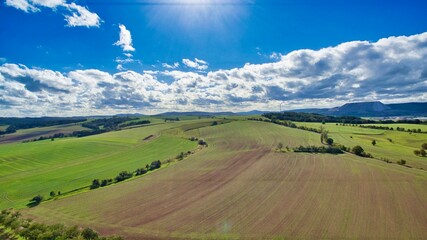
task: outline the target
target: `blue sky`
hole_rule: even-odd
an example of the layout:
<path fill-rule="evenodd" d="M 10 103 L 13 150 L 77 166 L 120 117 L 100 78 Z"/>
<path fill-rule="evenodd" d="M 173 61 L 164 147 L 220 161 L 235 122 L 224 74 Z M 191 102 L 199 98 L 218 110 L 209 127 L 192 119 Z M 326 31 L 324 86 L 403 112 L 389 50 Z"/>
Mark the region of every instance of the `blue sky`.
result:
<path fill-rule="evenodd" d="M 346 46 L 360 52 L 365 40 L 374 52 L 379 52 L 375 44 L 381 39 L 394 40 L 390 37 L 406 36 L 409 47 L 412 37 L 423 43 L 426 38 L 421 34 L 427 31 L 427 1 L 338 1 L 333 0 L 297 1 L 215 0 L 129 0 L 125 1 L 111 0 L 78 1 L 62 0 L 5 0 L 0 4 L 0 81 L 0 92 L 0 112 L 7 115 L 37 115 L 66 113 L 70 115 L 96 111 L 112 113 L 125 111 L 154 113 L 175 108 L 179 110 L 206 110 L 273 109 L 281 102 L 286 102 L 289 109 L 314 105 L 327 107 L 348 101 L 382 100 L 386 102 L 425 101 L 426 97 L 421 90 L 426 89 L 424 44 L 413 46 L 422 55 L 415 57 L 409 54 L 411 49 L 401 53 L 399 61 L 390 56 L 382 55 L 383 62 L 395 61 L 390 67 L 412 78 L 407 80 L 409 89 L 416 87 L 420 91 L 410 92 L 391 92 L 386 89 L 398 89 L 397 83 L 385 79 L 390 73 L 376 74 L 374 81 L 381 81 L 382 88 L 373 90 L 367 95 L 357 91 L 374 77 L 367 72 L 377 69 L 366 69 L 361 61 L 358 71 L 347 72 L 341 57 L 327 53 L 321 49 L 337 49 L 340 44 L 359 42 L 359 46 Z M 68 87 L 77 88 L 83 82 L 91 82 L 93 88 L 105 88 L 91 98 L 82 101 L 77 89 L 54 89 L 56 79 L 46 79 L 46 72 L 68 83 Z M 304 49 L 316 51 L 306 53 L 313 58 L 318 57 L 317 62 L 307 61 L 300 71 L 307 72 L 291 75 L 293 64 L 288 59 L 304 60 L 298 52 Z M 263 83 L 257 81 L 270 74 L 257 77 L 256 71 L 280 64 L 279 69 Z M 330 72 L 314 72 L 310 74 L 325 74 L 320 80 L 314 75 L 308 77 L 309 69 L 316 63 L 326 64 Z M 329 97 L 308 91 L 309 87 L 320 85 L 329 84 Z M 117 77 L 123 73 L 138 75 L 134 85 L 122 85 L 128 81 Z M 338 92 L 331 91 L 341 80 L 354 89 Z M 221 84 L 221 89 L 229 94 L 212 94 L 206 89 Z M 107 92 L 106 82 L 115 86 L 121 85 L 120 94 Z M 27 107 L 28 101 L 40 101 L 40 107 L 37 111 Z M 66 99 L 61 93 L 76 93 L 75 99 Z M 256 81 L 252 88 L 244 90 L 241 86 Z M 382 46 L 386 52 L 396 44 Z M 222 73 L 227 76 L 221 79 L 212 77 Z M 408 67 L 398 63 L 406 59 Z M 185 81 L 197 83 L 182 86 Z M 22 96 L 9 95 L 21 91 Z M 361 70 L 367 79 L 360 78 Z M 408 65 L 414 61 L 417 67 Z M 132 95 L 136 88 L 138 96 Z M 325 63 L 328 58 L 335 61 Z M 210 82 L 206 87 L 202 82 Z M 299 82 L 299 87 L 292 86 Z M 76 79 L 77 72 L 81 78 Z M 382 65 L 379 69 L 388 68 Z"/>

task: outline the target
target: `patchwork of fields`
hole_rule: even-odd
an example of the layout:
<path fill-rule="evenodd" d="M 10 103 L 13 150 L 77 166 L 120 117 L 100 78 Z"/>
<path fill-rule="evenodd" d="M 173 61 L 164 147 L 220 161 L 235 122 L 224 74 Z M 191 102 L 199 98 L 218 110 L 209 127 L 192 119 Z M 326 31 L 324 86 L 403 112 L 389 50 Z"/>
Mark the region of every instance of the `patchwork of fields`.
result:
<path fill-rule="evenodd" d="M 156 160 L 164 160 L 175 157 L 181 152 L 185 152 L 197 148 L 197 142 L 188 141 L 182 134 L 181 127 L 196 123 L 199 127 L 210 126 L 213 120 L 208 119 L 195 121 L 175 122 L 113 132 L 81 138 L 67 138 L 26 143 L 0 144 L 0 209 L 12 207 L 17 208 L 24 208 L 31 198 L 39 194 L 47 198 L 51 191 L 65 193 L 80 188 L 89 186 L 94 178 L 100 179 L 113 178 L 121 171 L 134 171 Z M 169 129 L 175 129 L 173 134 L 168 133 Z M 143 138 L 153 135 L 148 141 Z"/>
<path fill-rule="evenodd" d="M 23 210 L 23 214 L 36 220 L 49 223 L 61 222 L 91 227 L 105 234 L 119 234 L 128 239 L 168 239 L 172 238 L 193 239 L 243 238 L 250 239 L 422 239 L 427 236 L 427 175 L 424 170 L 409 168 L 372 159 L 361 158 L 348 154 L 336 155 L 275 152 L 275 148 L 279 142 L 290 147 L 302 145 L 320 145 L 319 135 L 311 132 L 288 128 L 264 122 L 237 121 L 226 124 L 194 129 L 189 125 L 184 129 L 164 131 L 172 136 L 178 132 L 181 136 L 203 137 L 208 143 L 209 147 L 172 166 L 134 180 L 83 193 L 55 201 L 44 203 L 34 208 Z M 148 135 L 135 133 L 140 130 L 123 131 L 86 138 L 108 141 L 118 148 L 139 142 L 126 135 Z M 160 143 L 155 151 L 157 154 L 166 151 L 168 143 Z M 144 144 L 135 146 L 143 148 Z"/>
<path fill-rule="evenodd" d="M 322 126 L 329 131 L 329 136 L 333 138 L 335 142 L 342 144 L 348 147 L 352 147 L 358 145 L 362 146 L 365 151 L 372 154 L 377 159 L 383 158 L 388 159 L 393 162 L 396 162 L 402 159 L 406 161 L 408 166 L 427 170 L 427 158 L 414 155 L 414 150 L 420 149 L 420 148 L 423 143 L 427 143 L 427 133 L 412 133 L 393 130 L 386 130 L 363 128 L 356 126 L 343 126 L 332 123 L 320 124 L 322 123 L 296 123 L 300 126 L 306 126 L 314 128 L 318 128 Z M 424 132 L 427 132 L 427 125 L 401 124 L 391 124 L 385 125 L 377 124 L 377 126 L 386 126 L 395 128 L 399 127 L 407 129 L 420 129 Z M 372 140 L 376 140 L 376 146 L 372 145 Z M 371 126 L 375 124 L 366 124 Z"/>

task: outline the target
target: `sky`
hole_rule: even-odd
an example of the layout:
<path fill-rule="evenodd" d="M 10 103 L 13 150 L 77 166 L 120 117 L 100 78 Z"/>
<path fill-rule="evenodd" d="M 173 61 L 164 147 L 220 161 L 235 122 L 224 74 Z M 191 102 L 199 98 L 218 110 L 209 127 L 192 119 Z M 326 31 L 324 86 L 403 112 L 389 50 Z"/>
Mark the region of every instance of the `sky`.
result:
<path fill-rule="evenodd" d="M 424 102 L 427 98 L 427 0 L 390 1 L 300 0 L 156 0 L 2 0 L 0 4 L 0 116 L 71 116 L 134 113 L 154 114 L 169 111 L 230 111 L 269 110 L 288 109 L 338 106 L 347 102 L 380 101 L 384 103 Z"/>

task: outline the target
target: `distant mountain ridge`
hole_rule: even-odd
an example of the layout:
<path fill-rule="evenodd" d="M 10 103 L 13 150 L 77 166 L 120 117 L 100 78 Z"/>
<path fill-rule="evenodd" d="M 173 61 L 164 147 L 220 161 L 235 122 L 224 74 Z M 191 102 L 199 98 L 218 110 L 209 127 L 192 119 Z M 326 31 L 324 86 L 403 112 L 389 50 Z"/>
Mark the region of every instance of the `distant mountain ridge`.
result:
<path fill-rule="evenodd" d="M 369 117 L 382 117 L 415 116 L 427 116 L 427 102 L 423 103 L 419 103 L 414 102 L 410 103 L 390 104 L 384 104 L 378 100 L 373 102 L 362 102 L 348 103 L 343 105 L 339 107 L 331 108 L 318 108 L 289 110 L 292 112 L 300 112 L 315 113 L 324 115 L 339 116 L 346 116 Z"/>

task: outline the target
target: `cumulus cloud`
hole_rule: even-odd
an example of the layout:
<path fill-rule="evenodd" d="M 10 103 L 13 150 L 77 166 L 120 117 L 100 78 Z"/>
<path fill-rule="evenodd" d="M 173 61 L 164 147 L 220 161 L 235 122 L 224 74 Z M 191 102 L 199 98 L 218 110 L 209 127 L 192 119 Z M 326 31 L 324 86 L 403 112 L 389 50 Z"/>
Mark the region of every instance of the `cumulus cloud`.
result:
<path fill-rule="evenodd" d="M 165 68 L 171 69 L 175 69 L 179 67 L 181 65 L 177 62 L 176 62 L 172 64 L 164 63 L 162 63 L 162 66 Z"/>
<path fill-rule="evenodd" d="M 185 66 L 199 70 L 206 70 L 208 67 L 208 63 L 206 61 L 195 58 L 194 61 L 193 61 L 189 59 L 183 59 L 182 62 Z"/>
<path fill-rule="evenodd" d="M 36 12 L 41 11 L 40 7 L 47 8 L 55 9 L 59 9 L 64 12 L 65 20 L 68 24 L 65 26 L 75 27 L 79 26 L 90 27 L 99 27 L 101 23 L 100 17 L 95 13 L 89 11 L 86 7 L 78 5 L 73 2 L 69 4 L 66 3 L 66 0 L 6 0 L 6 5 L 7 5 L 26 12 Z"/>
<path fill-rule="evenodd" d="M 95 69 L 79 70 L 63 73 L 46 69 L 29 68 L 23 65 L 6 63 L 0 66 L 0 114 L 4 116 L 37 115 L 67 115 L 102 114 L 124 112 L 132 112 L 155 113 L 172 110 L 237 111 L 255 109 L 274 110 L 281 104 L 287 109 L 307 107 L 330 107 L 353 101 L 365 101 L 380 100 L 386 103 L 414 101 L 425 101 L 427 97 L 427 32 L 416 35 L 384 38 L 376 42 L 360 41 L 349 42 L 315 51 L 307 49 L 295 51 L 281 56 L 277 62 L 262 64 L 247 64 L 240 68 L 212 71 L 205 73 L 199 72 L 197 67 L 193 67 L 196 71 L 185 72 L 176 70 L 135 72 L 122 70 L 115 75 Z M 208 65 L 203 61 L 195 58 L 193 63 Z"/>
<path fill-rule="evenodd" d="M 69 15 L 65 16 L 66 22 L 67 22 L 67 26 L 74 27 L 78 26 L 91 27 L 99 27 L 101 23 L 100 17 L 95 13 L 90 12 L 86 7 L 80 6 L 74 3 L 70 3 L 72 4 L 64 4 L 63 6 L 67 7 L 72 15 Z"/>
<path fill-rule="evenodd" d="M 31 4 L 26 0 L 6 0 L 5 4 L 7 5 L 23 11 L 28 12 L 35 12 L 39 11 L 39 9 Z"/>
<path fill-rule="evenodd" d="M 119 39 L 118 41 L 114 43 L 114 45 L 122 47 L 123 51 L 135 51 L 135 49 L 132 45 L 132 39 L 130 31 L 126 29 L 126 27 L 122 24 L 119 25 L 120 30 L 120 34 Z"/>

